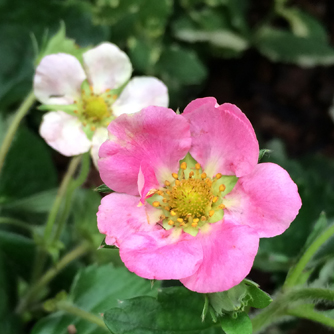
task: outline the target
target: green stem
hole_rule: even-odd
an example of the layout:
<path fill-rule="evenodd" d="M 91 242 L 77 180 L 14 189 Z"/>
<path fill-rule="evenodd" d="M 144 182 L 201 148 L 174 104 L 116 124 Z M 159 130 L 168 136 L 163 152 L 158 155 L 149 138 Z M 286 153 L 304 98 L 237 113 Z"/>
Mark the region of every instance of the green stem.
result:
<path fill-rule="evenodd" d="M 0 224 L 7 224 L 17 226 L 21 228 L 23 228 L 29 230 L 31 233 L 33 229 L 33 228 L 26 223 L 20 220 L 11 218 L 9 217 L 0 217 Z"/>
<path fill-rule="evenodd" d="M 290 271 L 283 286 L 283 290 L 284 289 L 290 288 L 296 285 L 300 276 L 305 268 L 307 264 L 322 245 L 329 239 L 334 235 L 334 224 L 326 229 L 323 233 L 316 238 L 306 250 L 297 263 Z"/>
<path fill-rule="evenodd" d="M 33 284 L 38 278 L 43 270 L 45 263 L 47 259 L 47 254 L 44 247 L 49 245 L 51 242 L 51 236 L 52 232 L 57 216 L 62 201 L 66 194 L 68 187 L 77 168 L 81 160 L 81 156 L 76 156 L 72 158 L 66 173 L 63 178 L 62 182 L 59 188 L 55 199 L 47 220 L 46 225 L 44 232 L 44 245 L 38 248 L 32 273 L 32 278 L 31 280 Z"/>
<path fill-rule="evenodd" d="M 326 326 L 328 326 L 334 328 L 334 319 L 332 319 L 324 315 L 319 312 L 313 310 L 313 309 L 302 307 L 298 307 L 296 308 L 287 310 L 285 314 L 297 317 L 306 319 L 320 323 Z"/>
<path fill-rule="evenodd" d="M 16 132 L 22 119 L 27 113 L 36 100 L 33 91 L 31 91 L 27 96 L 20 106 L 16 113 L 12 122 L 9 127 L 7 132 L 5 136 L 1 147 L 0 148 L 0 174 L 4 163 L 5 159 Z"/>
<path fill-rule="evenodd" d="M 62 310 L 66 312 L 76 316 L 82 319 L 90 322 L 93 323 L 106 330 L 108 330 L 103 320 L 99 317 L 89 312 L 83 310 L 66 301 L 61 301 L 57 303 L 57 308 L 58 310 Z"/>
<path fill-rule="evenodd" d="M 323 300 L 334 301 L 334 291 L 328 289 L 316 288 L 301 288 L 303 289 L 292 290 L 286 293 L 277 296 L 277 298 L 266 308 L 262 311 L 256 314 L 252 321 L 254 333 L 269 325 L 279 317 L 283 316 L 286 312 L 291 303 L 300 300 L 304 300 L 309 299 L 314 300 Z"/>
<path fill-rule="evenodd" d="M 71 207 L 72 202 L 72 198 L 74 191 L 78 188 L 86 181 L 90 168 L 90 156 L 89 152 L 82 155 L 82 161 L 80 173 L 76 179 L 75 180 L 71 180 L 66 196 L 65 205 L 62 213 L 57 225 L 57 227 L 55 235 L 53 239 L 55 241 L 59 239 L 62 232 L 64 226 L 67 220 Z"/>
<path fill-rule="evenodd" d="M 47 243 L 49 241 L 52 233 L 53 226 L 55 222 L 61 203 L 66 194 L 68 187 L 73 176 L 81 160 L 81 156 L 82 155 L 73 157 L 70 163 L 67 171 L 64 177 L 60 186 L 56 197 L 48 217 L 44 233 L 44 239 Z"/>
<path fill-rule="evenodd" d="M 34 284 L 30 287 L 18 306 L 16 312 L 21 313 L 25 311 L 30 302 L 34 300 L 39 293 L 55 276 L 71 262 L 85 254 L 90 248 L 90 244 L 88 242 L 84 242 L 64 256 L 55 266 L 51 268 Z"/>

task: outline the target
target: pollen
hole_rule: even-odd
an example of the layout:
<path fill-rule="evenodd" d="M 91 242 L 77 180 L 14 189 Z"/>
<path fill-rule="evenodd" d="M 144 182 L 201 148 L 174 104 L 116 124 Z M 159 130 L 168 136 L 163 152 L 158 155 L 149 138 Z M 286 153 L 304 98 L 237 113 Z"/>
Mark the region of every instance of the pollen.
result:
<path fill-rule="evenodd" d="M 168 223 L 168 224 L 172 226 L 173 224 L 174 226 L 174 221 L 173 220 L 169 220 Z"/>
<path fill-rule="evenodd" d="M 172 177 L 177 180 L 178 178 L 178 174 L 176 173 L 172 173 Z"/>
<path fill-rule="evenodd" d="M 160 206 L 160 202 L 156 201 L 155 201 L 151 204 L 155 207 L 159 207 Z"/>
<path fill-rule="evenodd" d="M 210 210 L 209 213 L 209 217 L 212 217 L 214 215 L 215 211 L 214 210 Z"/>
<path fill-rule="evenodd" d="M 201 169 L 201 165 L 198 163 L 197 162 L 195 166 L 196 170 L 197 170 Z"/>
<path fill-rule="evenodd" d="M 223 176 L 221 175 L 223 174 L 219 173 L 217 174 L 216 175 L 216 179 L 219 179 Z"/>
<path fill-rule="evenodd" d="M 206 173 L 203 173 L 202 172 L 201 177 L 203 180 L 206 179 L 207 175 Z"/>
<path fill-rule="evenodd" d="M 225 191 L 226 187 L 224 184 L 221 184 L 219 187 L 219 191 L 221 192 Z"/>
<path fill-rule="evenodd" d="M 187 163 L 186 162 L 182 162 L 180 166 L 180 167 L 182 170 L 186 170 L 187 166 Z"/>

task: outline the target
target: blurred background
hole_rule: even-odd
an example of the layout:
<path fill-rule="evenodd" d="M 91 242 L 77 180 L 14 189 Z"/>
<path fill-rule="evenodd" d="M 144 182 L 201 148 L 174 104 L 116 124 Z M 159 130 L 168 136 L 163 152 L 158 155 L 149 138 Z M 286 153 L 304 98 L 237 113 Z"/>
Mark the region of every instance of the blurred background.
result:
<path fill-rule="evenodd" d="M 252 122 L 260 142 L 260 147 L 272 150 L 263 160 L 277 162 L 287 170 L 298 185 L 304 205 L 294 223 L 284 234 L 273 239 L 263 240 L 250 278 L 258 282 L 265 291 L 271 293 L 282 283 L 291 264 L 299 253 L 321 212 L 325 212 L 330 221 L 334 215 L 334 4 L 332 0 L 275 0 L 49 0 L 0 0 L 0 143 L 15 110 L 31 89 L 34 67 L 43 44 L 65 24 L 67 36 L 75 40 L 79 47 L 93 46 L 105 41 L 111 41 L 127 52 L 132 62 L 135 75 L 153 75 L 164 81 L 170 90 L 170 108 L 182 110 L 195 97 L 213 96 L 221 103 L 228 102 L 236 104 Z M 47 146 L 37 133 L 43 112 L 33 108 L 20 127 L 9 153 L 0 180 L 0 215 L 30 222 L 38 230 L 42 225 L 56 193 L 56 188 L 68 164 L 68 160 Z M 76 192 L 67 230 L 61 238 L 65 248 L 83 238 L 92 237 L 101 242 L 102 238 L 97 232 L 95 215 L 101 196 L 90 190 L 102 183 L 93 167 L 84 188 Z M 21 285 L 25 284 L 38 235 L 17 227 L 0 226 L 0 253 L 4 258 L 1 272 L 13 270 Z M 81 261 L 75 262 L 52 283 L 52 291 L 67 290 L 78 268 L 90 262 L 106 263 L 112 261 L 119 264 L 116 251 L 102 251 Z M 267 333 L 322 333 L 327 331 L 306 321 L 297 321 L 276 327 Z M 315 275 L 322 272 L 330 282 L 334 283 L 333 263 L 323 272 L 323 261 L 317 261 Z M 331 258 L 334 253 L 334 244 L 330 243 L 322 251 L 322 258 Z M 0 313 L 5 318 L 12 302 L 8 296 L 8 305 Z M 16 288 L 12 288 L 12 295 L 18 294 Z"/>

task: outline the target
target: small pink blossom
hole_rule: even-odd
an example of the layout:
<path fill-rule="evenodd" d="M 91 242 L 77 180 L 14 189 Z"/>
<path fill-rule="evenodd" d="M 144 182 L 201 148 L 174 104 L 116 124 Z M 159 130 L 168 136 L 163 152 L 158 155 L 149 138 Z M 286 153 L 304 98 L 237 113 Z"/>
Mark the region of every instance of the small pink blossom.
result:
<path fill-rule="evenodd" d="M 104 43 L 83 54 L 83 68 L 78 59 L 71 55 L 61 53 L 49 55 L 43 58 L 36 70 L 34 81 L 34 91 L 37 99 L 44 104 L 44 109 L 52 111 L 45 114 L 39 132 L 49 145 L 62 154 L 68 156 L 77 155 L 91 150 L 91 154 L 95 164 L 97 163 L 99 146 L 107 139 L 107 125 L 116 117 L 125 113 L 134 113 L 150 105 L 168 107 L 168 95 L 166 86 L 159 80 L 153 77 L 135 77 L 130 80 L 132 69 L 130 61 L 126 54 L 115 45 L 110 43 Z"/>
<path fill-rule="evenodd" d="M 178 279 L 189 289 L 203 293 L 209 293 L 227 290 L 240 283 L 250 271 L 257 251 L 260 237 L 272 237 L 284 232 L 295 218 L 301 206 L 301 201 L 296 185 L 285 170 L 273 163 L 258 163 L 259 147 L 252 125 L 244 114 L 236 106 L 226 103 L 219 106 L 214 98 L 209 97 L 195 100 L 188 105 L 181 116 L 176 114 L 170 109 L 150 106 L 133 115 L 122 115 L 108 126 L 109 138 L 100 148 L 99 168 L 101 177 L 107 186 L 116 191 L 103 198 L 98 213 L 98 228 L 106 237 L 106 244 L 119 246 L 121 258 L 129 270 L 147 279 Z"/>

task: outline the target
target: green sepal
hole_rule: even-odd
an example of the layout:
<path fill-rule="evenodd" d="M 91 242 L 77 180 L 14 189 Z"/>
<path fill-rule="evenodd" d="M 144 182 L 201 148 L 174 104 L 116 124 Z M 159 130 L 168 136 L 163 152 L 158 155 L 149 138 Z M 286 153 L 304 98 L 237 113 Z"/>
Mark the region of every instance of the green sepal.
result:
<path fill-rule="evenodd" d="M 210 304 L 218 315 L 221 315 L 237 311 L 243 311 L 245 305 L 244 300 L 247 295 L 247 286 L 243 282 L 226 291 L 208 294 L 208 299 L 209 297 Z"/>
<path fill-rule="evenodd" d="M 238 179 L 236 176 L 232 175 L 231 176 L 223 175 L 220 179 L 216 180 L 212 186 L 213 193 L 218 195 L 218 193 L 220 197 L 224 197 L 225 196 L 232 191 L 238 180 Z M 223 184 L 226 187 L 224 191 L 222 192 L 219 191 L 219 186 Z"/>
<path fill-rule="evenodd" d="M 212 217 L 208 217 L 207 221 L 210 223 L 214 223 L 219 221 L 223 219 L 224 215 L 224 210 L 220 209 L 216 211 L 215 211 L 214 215 Z"/>
<path fill-rule="evenodd" d="M 102 193 L 110 193 L 114 192 L 114 191 L 104 184 L 103 184 L 99 186 L 94 189 L 94 191 Z"/>
<path fill-rule="evenodd" d="M 248 302 L 248 304 L 246 305 L 256 308 L 264 308 L 266 307 L 273 301 L 270 295 L 265 292 L 259 288 L 259 285 L 252 281 L 247 279 L 242 280 L 247 286 L 248 293 L 251 298 Z"/>
<path fill-rule="evenodd" d="M 71 115 L 77 115 L 73 112 L 76 110 L 78 110 L 78 108 L 77 104 L 63 105 L 46 105 L 42 104 L 36 109 L 43 111 L 63 111 Z"/>
<path fill-rule="evenodd" d="M 106 238 L 104 238 L 101 243 L 101 245 L 97 248 L 99 249 L 103 249 L 101 248 L 108 249 L 117 249 L 119 248 L 113 245 L 110 245 L 106 244 L 105 239 Z"/>
<path fill-rule="evenodd" d="M 268 149 L 261 149 L 259 152 L 258 162 L 260 162 L 262 160 L 264 156 L 272 152 L 272 150 Z"/>
<path fill-rule="evenodd" d="M 156 201 L 160 202 L 161 203 L 163 198 L 162 196 L 157 194 L 157 193 L 153 194 L 151 197 L 147 198 L 146 197 L 146 202 L 153 206 L 152 203 Z M 160 207 L 156 208 L 159 209 L 160 209 Z"/>
<path fill-rule="evenodd" d="M 93 136 L 95 132 L 95 130 L 92 130 L 91 127 L 93 125 L 89 124 L 85 124 L 87 125 L 82 124 L 82 128 L 86 135 L 89 140 L 92 140 Z"/>
<path fill-rule="evenodd" d="M 199 230 L 198 228 L 195 228 L 191 226 L 187 226 L 189 227 L 184 227 L 183 230 L 184 232 L 189 234 L 193 236 L 194 237 L 198 234 Z"/>
<path fill-rule="evenodd" d="M 163 227 L 165 230 L 169 230 L 173 228 L 174 226 L 173 225 L 169 225 L 168 222 L 168 221 L 169 220 L 165 219 L 163 221 Z"/>
<path fill-rule="evenodd" d="M 192 157 L 190 153 L 187 153 L 187 154 L 184 159 L 180 160 L 180 167 L 182 163 L 182 162 L 186 162 L 187 166 L 187 167 L 184 171 L 185 178 L 187 179 L 189 178 L 189 174 L 192 170 L 195 174 L 196 170 L 195 166 L 197 162 L 193 157 Z M 182 179 L 182 169 L 180 168 L 178 173 L 179 179 Z M 202 171 L 200 168 L 199 173 L 202 173 Z"/>
<path fill-rule="evenodd" d="M 236 317 L 232 317 L 229 315 L 225 315 L 221 320 L 221 324 L 222 328 L 226 334 L 252 334 L 252 324 L 250 319 L 248 315 L 244 312 L 240 313 L 238 313 Z"/>

